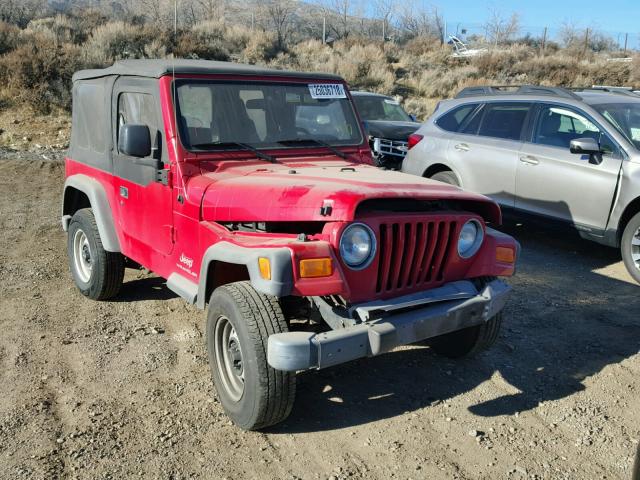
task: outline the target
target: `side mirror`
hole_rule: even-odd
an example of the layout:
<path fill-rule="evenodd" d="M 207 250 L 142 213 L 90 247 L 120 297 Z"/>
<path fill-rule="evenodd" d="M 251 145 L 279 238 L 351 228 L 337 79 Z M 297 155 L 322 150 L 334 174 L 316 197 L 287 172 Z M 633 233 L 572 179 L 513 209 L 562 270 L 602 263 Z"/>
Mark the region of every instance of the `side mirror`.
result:
<path fill-rule="evenodd" d="M 570 141 L 570 152 L 576 154 L 597 154 L 602 153 L 600 146 L 596 140 L 592 138 L 579 138 Z"/>
<path fill-rule="evenodd" d="M 413 122 L 417 122 L 417 118 L 416 115 L 412 114 L 409 114 L 409 116 Z"/>
<path fill-rule="evenodd" d="M 118 148 L 119 152 L 126 155 L 137 157 L 148 157 L 151 153 L 151 144 L 150 131 L 147 125 L 135 124 L 126 124 L 121 126 L 119 131 Z"/>

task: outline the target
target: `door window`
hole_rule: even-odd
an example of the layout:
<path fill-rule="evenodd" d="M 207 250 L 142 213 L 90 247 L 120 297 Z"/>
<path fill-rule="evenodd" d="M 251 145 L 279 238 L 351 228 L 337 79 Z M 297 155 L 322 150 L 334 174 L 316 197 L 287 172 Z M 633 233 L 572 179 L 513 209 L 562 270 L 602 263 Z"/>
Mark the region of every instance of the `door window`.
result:
<path fill-rule="evenodd" d="M 605 134 L 601 132 L 600 128 L 585 116 L 565 107 L 559 106 L 547 106 L 542 109 L 538 118 L 533 141 L 538 144 L 558 147 L 569 149 L 571 140 L 582 138 L 592 138 L 598 142 L 606 153 L 610 153 L 615 152 L 616 148 L 612 140 Z"/>
<path fill-rule="evenodd" d="M 495 104 L 486 104 L 478 135 L 484 136 L 510 140 L 519 140 L 521 135 L 524 124 L 531 105 L 523 103 L 497 103 Z"/>
<path fill-rule="evenodd" d="M 152 134 L 156 129 L 155 103 L 152 95 L 140 93 L 121 93 L 118 98 L 118 114 L 117 118 L 118 124 L 118 137 L 119 139 L 120 129 L 124 124 L 142 124 L 148 126 Z"/>

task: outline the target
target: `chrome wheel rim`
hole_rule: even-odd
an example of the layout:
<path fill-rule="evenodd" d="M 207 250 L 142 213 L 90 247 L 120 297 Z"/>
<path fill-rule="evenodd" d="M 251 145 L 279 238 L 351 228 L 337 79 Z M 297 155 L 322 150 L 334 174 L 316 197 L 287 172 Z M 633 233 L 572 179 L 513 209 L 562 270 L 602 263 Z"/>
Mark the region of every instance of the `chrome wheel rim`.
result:
<path fill-rule="evenodd" d="M 73 240 L 73 253 L 75 270 L 80 280 L 84 283 L 88 283 L 91 277 L 93 264 L 92 259 L 92 254 L 88 239 L 85 233 L 80 229 L 75 232 Z"/>
<path fill-rule="evenodd" d="M 631 239 L 631 257 L 636 268 L 636 269 L 640 270 L 640 228 L 638 228 L 633 235 Z"/>
<path fill-rule="evenodd" d="M 224 388 L 233 401 L 238 402 L 244 393 L 244 373 L 242 352 L 237 334 L 233 326 L 226 316 L 220 316 L 217 321 L 214 333 L 216 367 Z"/>

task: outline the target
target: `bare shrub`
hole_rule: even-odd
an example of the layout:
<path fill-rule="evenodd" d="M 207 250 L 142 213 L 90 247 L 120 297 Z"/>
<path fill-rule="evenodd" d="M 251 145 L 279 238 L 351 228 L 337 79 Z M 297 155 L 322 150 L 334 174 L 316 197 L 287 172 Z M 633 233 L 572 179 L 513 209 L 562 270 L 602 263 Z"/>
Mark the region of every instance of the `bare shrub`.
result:
<path fill-rule="evenodd" d="M 435 36 L 419 36 L 410 40 L 403 46 L 402 50 L 406 55 L 415 56 L 420 56 L 427 52 L 437 51 L 441 49 L 441 44 L 440 39 Z"/>
<path fill-rule="evenodd" d="M 153 37 L 157 36 L 157 32 L 151 32 L 150 30 L 119 21 L 117 22 L 111 22 L 96 28 L 87 42 L 84 44 L 83 49 L 87 63 L 92 66 L 105 66 L 110 64 L 119 59 L 134 58 L 145 58 L 145 46 L 150 43 Z"/>
<path fill-rule="evenodd" d="M 48 113 L 54 105 L 64 108 L 70 108 L 71 98 L 71 79 L 74 72 L 81 68 L 81 57 L 79 47 L 69 44 L 54 44 L 49 41 L 47 36 L 33 38 L 31 42 L 22 45 L 0 58 L 0 81 L 6 85 L 15 98 L 26 103 L 41 113 Z"/>
<path fill-rule="evenodd" d="M 636 87 L 640 86 L 640 55 L 636 54 L 633 58 L 630 69 L 630 80 Z"/>
<path fill-rule="evenodd" d="M 407 112 L 414 114 L 419 121 L 425 121 L 433 112 L 438 102 L 438 99 L 429 98 L 421 97 L 409 97 L 402 103 Z"/>
<path fill-rule="evenodd" d="M 478 71 L 475 66 L 467 65 L 454 70 L 438 69 L 424 70 L 420 75 L 409 83 L 415 93 L 421 96 L 429 98 L 446 98 L 454 95 L 462 88 L 471 84 L 471 80 L 478 79 Z"/>
<path fill-rule="evenodd" d="M 19 28 L 15 26 L 2 21 L 0 21 L 0 55 L 1 55 L 13 49 L 17 46 L 19 38 L 20 32 Z"/>
<path fill-rule="evenodd" d="M 535 52 L 526 46 L 516 45 L 504 50 L 493 50 L 473 58 L 472 63 L 478 70 L 480 75 L 491 78 L 500 76 L 509 71 L 516 63 L 521 62 L 533 56 Z"/>
<path fill-rule="evenodd" d="M 278 50 L 275 37 L 265 32 L 254 32 L 254 34 L 250 36 L 244 48 L 240 54 L 238 60 L 245 63 L 254 64 L 258 63 L 263 64 L 268 62 L 276 57 Z"/>
<path fill-rule="evenodd" d="M 74 33 L 75 28 L 70 18 L 62 15 L 55 15 L 57 16 L 33 20 L 29 23 L 23 34 L 27 35 L 36 34 L 48 37 L 57 43 L 72 42 L 75 36 Z"/>
<path fill-rule="evenodd" d="M 224 41 L 225 29 L 223 24 L 215 21 L 205 21 L 195 25 L 189 30 L 185 31 L 179 36 L 175 51 L 176 56 L 187 58 L 196 58 L 214 60 L 228 60 L 230 53 L 226 46 Z"/>

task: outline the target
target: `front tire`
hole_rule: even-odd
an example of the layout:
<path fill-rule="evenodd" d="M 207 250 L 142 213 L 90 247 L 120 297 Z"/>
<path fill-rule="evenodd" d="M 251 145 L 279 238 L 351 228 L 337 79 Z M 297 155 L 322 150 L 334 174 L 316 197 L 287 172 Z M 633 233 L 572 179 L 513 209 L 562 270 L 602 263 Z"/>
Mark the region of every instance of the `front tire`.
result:
<path fill-rule="evenodd" d="M 257 292 L 248 281 L 224 285 L 214 291 L 210 300 L 207 323 L 207 350 L 214 384 L 220 401 L 226 413 L 238 427 L 248 430 L 256 430 L 276 424 L 287 418 L 293 406 L 295 397 L 295 372 L 277 371 L 267 364 L 267 340 L 270 335 L 289 331 L 288 327 L 277 298 Z"/>
<path fill-rule="evenodd" d="M 502 322 L 503 314 L 500 312 L 486 322 L 480 325 L 467 328 L 433 338 L 427 343 L 439 354 L 451 358 L 460 358 L 475 355 L 489 348 L 494 344 L 498 337 Z"/>
<path fill-rule="evenodd" d="M 637 213 L 627 224 L 623 233 L 621 241 L 621 255 L 624 262 L 625 266 L 630 274 L 636 282 L 640 283 L 640 213 Z"/>
<path fill-rule="evenodd" d="M 77 211 L 73 216 L 69 225 L 67 243 L 68 256 L 72 275 L 75 283 L 82 294 L 94 300 L 105 300 L 113 297 L 118 294 L 123 282 L 124 272 L 124 258 L 121 253 L 106 251 L 102 244 L 93 212 L 89 207 Z"/>
<path fill-rule="evenodd" d="M 459 187 L 460 184 L 454 172 L 449 170 L 445 170 L 447 171 L 442 171 L 435 174 L 430 177 L 431 179 Z"/>

